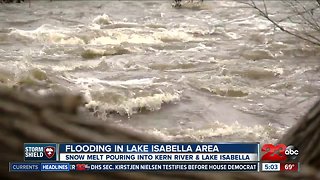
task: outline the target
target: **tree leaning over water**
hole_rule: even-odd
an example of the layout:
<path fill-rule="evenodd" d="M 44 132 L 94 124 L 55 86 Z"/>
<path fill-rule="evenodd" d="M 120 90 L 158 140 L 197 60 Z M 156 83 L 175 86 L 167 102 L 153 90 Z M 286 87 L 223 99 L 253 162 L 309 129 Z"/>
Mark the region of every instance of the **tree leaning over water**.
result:
<path fill-rule="evenodd" d="M 268 7 L 268 2 L 265 0 L 241 0 L 240 2 L 248 5 L 258 11 L 261 16 L 262 16 L 272 23 L 274 26 L 282 31 L 287 33 L 300 39 L 316 45 L 320 46 L 320 0 L 279 0 L 278 4 L 279 3 L 283 4 L 286 8 L 282 9 L 288 14 L 284 17 L 279 16 L 273 12 L 271 12 L 272 9 Z M 285 23 L 290 22 L 301 27 L 300 30 L 294 27 L 286 26 Z"/>

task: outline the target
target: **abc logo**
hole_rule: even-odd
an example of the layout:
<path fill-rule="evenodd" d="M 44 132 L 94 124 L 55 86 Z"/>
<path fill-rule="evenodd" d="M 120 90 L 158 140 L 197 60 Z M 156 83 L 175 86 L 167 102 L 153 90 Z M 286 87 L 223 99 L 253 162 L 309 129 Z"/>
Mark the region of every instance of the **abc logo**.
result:
<path fill-rule="evenodd" d="M 287 146 L 284 144 L 279 144 L 275 145 L 271 144 L 264 144 L 262 147 L 261 151 L 264 153 L 262 157 L 261 158 L 262 161 L 298 161 L 299 152 L 298 149 L 291 145 Z"/>
<path fill-rule="evenodd" d="M 287 146 L 287 147 L 285 151 L 285 155 L 287 156 L 287 160 L 296 160 L 299 154 L 299 153 L 298 149 L 291 145 Z"/>

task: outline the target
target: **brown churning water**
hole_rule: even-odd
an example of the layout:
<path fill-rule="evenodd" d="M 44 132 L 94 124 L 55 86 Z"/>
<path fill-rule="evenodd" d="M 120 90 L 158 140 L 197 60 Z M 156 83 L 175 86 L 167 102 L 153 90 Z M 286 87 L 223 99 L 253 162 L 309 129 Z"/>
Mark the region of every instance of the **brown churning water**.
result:
<path fill-rule="evenodd" d="M 159 136 L 167 141 L 273 141 L 280 137 L 286 129 L 295 123 L 320 96 L 319 58 L 320 48 L 312 46 L 274 29 L 273 25 L 261 17 L 253 10 L 244 5 L 229 1 L 209 1 L 200 6 L 187 6 L 178 10 L 171 7 L 171 4 L 164 1 L 63 1 L 57 2 L 35 1 L 30 8 L 25 4 L 0 5 L 0 83 L 10 86 L 14 85 L 33 90 L 41 94 L 56 92 L 82 92 L 89 102 L 86 106 L 91 113 L 107 123 L 113 122 Z M 278 2 L 268 4 L 271 9 L 285 16 Z M 288 22 L 286 26 L 302 28 Z"/>

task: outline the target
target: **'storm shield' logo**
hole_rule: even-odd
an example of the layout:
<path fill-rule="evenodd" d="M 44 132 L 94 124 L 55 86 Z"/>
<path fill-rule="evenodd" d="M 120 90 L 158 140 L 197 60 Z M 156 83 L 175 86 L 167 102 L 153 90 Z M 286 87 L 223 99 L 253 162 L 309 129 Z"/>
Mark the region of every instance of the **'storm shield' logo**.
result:
<path fill-rule="evenodd" d="M 51 146 L 47 146 L 44 148 L 44 152 L 47 158 L 51 159 L 54 155 L 55 153 L 55 147 Z"/>

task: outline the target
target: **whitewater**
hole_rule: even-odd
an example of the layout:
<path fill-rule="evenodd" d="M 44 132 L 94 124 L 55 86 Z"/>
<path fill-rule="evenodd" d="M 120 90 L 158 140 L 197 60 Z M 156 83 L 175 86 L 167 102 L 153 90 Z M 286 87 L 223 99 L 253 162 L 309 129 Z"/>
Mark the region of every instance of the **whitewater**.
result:
<path fill-rule="evenodd" d="M 268 21 L 260 16 L 253 10 L 242 4 L 231 1 L 208 1 L 200 5 L 190 5 L 180 9 L 173 9 L 170 2 L 162 1 L 34 1 L 29 9 L 28 3 L 0 5 L 0 84 L 30 91 L 39 94 L 47 94 L 59 92 L 80 93 L 86 98 L 85 110 L 91 118 L 97 118 L 106 123 L 113 123 L 156 136 L 166 141 L 245 141 L 274 142 L 285 133 L 287 129 L 295 124 L 320 96 L 320 68 L 319 64 L 320 47 L 315 47 L 278 30 Z M 278 3 L 269 3 L 272 10 L 279 13 L 284 13 Z M 288 22 L 287 26 L 300 27 Z"/>

